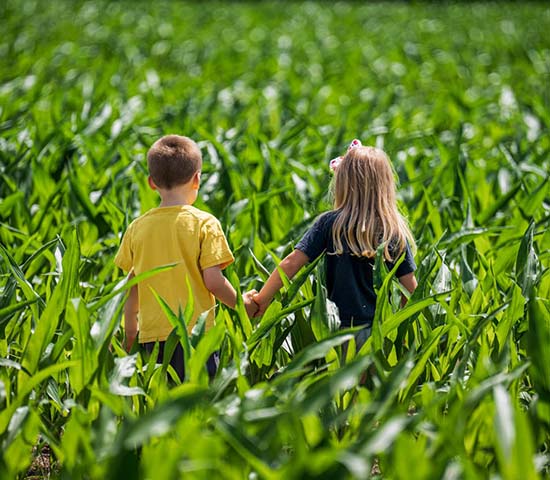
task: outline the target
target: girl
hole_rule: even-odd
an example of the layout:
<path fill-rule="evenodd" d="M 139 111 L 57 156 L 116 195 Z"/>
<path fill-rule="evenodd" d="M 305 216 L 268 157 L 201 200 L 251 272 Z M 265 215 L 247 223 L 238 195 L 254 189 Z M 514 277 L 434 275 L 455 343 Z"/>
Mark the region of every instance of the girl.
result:
<path fill-rule="evenodd" d="M 332 160 L 330 165 L 334 172 L 333 190 L 334 200 L 334 209 L 321 215 L 296 246 L 294 251 L 280 263 L 280 267 L 290 280 L 307 262 L 313 261 L 325 251 L 326 285 L 328 296 L 338 307 L 342 327 L 364 326 L 356 338 L 357 350 L 364 343 L 370 334 L 376 303 L 376 296 L 373 285 L 373 268 L 377 247 L 384 242 L 384 256 L 389 270 L 404 252 L 405 257 L 396 272 L 396 276 L 407 290 L 412 293 L 417 285 L 414 273 L 416 267 L 411 251 L 414 241 L 406 222 L 399 213 L 397 208 L 394 177 L 389 158 L 382 150 L 372 147 L 362 146 L 358 140 L 353 140 L 345 156 Z M 274 270 L 260 292 L 253 297 L 259 307 L 257 315 L 263 314 L 282 283 L 278 270 Z"/>

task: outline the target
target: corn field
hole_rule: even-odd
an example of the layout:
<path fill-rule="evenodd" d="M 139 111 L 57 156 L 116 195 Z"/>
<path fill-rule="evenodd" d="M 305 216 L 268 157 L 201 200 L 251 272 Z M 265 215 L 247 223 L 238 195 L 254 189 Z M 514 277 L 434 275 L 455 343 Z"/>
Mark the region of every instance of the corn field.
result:
<path fill-rule="evenodd" d="M 0 478 L 392 479 L 534 479 L 550 477 L 550 35 L 550 7 L 544 2 L 507 3 L 217 2 L 144 2 L 2 0 L 0 54 Z M 358 352 L 350 330 L 341 329 L 323 286 L 321 261 L 308 266 L 287 284 L 262 318 L 249 320 L 241 302 L 235 310 L 219 306 L 214 329 L 186 334 L 188 315 L 167 312 L 175 328 L 167 344 L 186 344 L 186 382 L 179 382 L 166 362 L 160 366 L 138 349 L 125 353 L 122 309 L 129 286 L 112 261 L 129 221 L 158 204 L 158 195 L 147 186 L 146 151 L 157 138 L 170 132 L 189 136 L 199 143 L 205 160 L 197 206 L 218 216 L 237 260 L 225 273 L 238 291 L 258 288 L 321 212 L 331 209 L 329 159 L 343 153 L 352 138 L 383 148 L 394 162 L 400 204 L 417 240 L 418 287 L 404 308 L 398 308 L 400 291 L 392 273 L 378 267 L 375 282 L 378 300 L 372 336 Z M 204 361 L 218 348 L 221 356 L 219 374 L 209 382 Z"/>

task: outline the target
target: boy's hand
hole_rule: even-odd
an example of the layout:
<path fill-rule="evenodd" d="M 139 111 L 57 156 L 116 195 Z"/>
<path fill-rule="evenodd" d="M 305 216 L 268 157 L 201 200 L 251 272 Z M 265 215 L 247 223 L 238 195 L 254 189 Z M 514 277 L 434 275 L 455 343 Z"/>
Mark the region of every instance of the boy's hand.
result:
<path fill-rule="evenodd" d="M 243 294 L 243 300 L 246 311 L 249 318 L 252 318 L 257 316 L 259 308 L 258 304 L 255 301 L 253 297 L 258 293 L 256 290 L 251 290 Z"/>
<path fill-rule="evenodd" d="M 261 299 L 260 295 L 256 293 L 252 297 L 254 301 L 258 306 L 258 309 L 254 315 L 256 317 L 262 316 L 264 314 L 268 307 L 270 303 L 270 301 L 265 302 Z"/>

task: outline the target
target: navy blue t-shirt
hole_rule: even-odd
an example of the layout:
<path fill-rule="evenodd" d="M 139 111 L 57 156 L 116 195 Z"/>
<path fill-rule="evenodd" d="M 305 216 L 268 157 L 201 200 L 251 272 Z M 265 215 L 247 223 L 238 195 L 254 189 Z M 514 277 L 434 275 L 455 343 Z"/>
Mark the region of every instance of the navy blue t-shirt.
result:
<path fill-rule="evenodd" d="M 332 227 L 339 211 L 331 211 L 321 215 L 298 243 L 295 248 L 306 254 L 310 262 L 314 260 L 326 250 L 325 262 L 326 274 L 326 283 L 328 298 L 336 304 L 340 314 L 341 326 L 345 327 L 350 326 L 353 320 L 353 325 L 371 325 L 374 317 L 376 302 L 376 295 L 373 285 L 373 273 L 374 259 L 352 255 L 344 244 L 344 254 L 338 255 L 329 253 L 335 251 L 332 239 Z M 404 260 L 397 269 L 396 274 L 398 278 L 415 271 L 416 267 L 412 253 L 407 242 Z M 390 270 L 394 267 L 394 263 L 386 261 L 386 264 Z"/>

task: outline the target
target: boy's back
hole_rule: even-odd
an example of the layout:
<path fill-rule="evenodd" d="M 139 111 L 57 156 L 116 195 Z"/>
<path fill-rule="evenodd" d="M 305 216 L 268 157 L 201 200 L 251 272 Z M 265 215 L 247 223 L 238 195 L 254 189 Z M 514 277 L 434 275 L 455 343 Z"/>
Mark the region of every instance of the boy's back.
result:
<path fill-rule="evenodd" d="M 187 278 L 193 294 L 194 306 L 193 320 L 189 326 L 191 329 L 199 314 L 211 309 L 206 325 L 207 329 L 213 326 L 215 298 L 205 285 L 202 276 L 202 270 L 218 265 L 222 268 L 231 263 L 233 258 L 219 221 L 213 216 L 190 205 L 176 205 L 154 208 L 135 220 L 129 225 L 115 260 L 116 265 L 126 271 L 133 269 L 135 276 L 162 265 L 176 264 L 173 268 L 159 273 L 138 283 L 139 309 L 139 342 L 143 343 L 166 339 L 173 328 L 153 295 L 153 290 L 164 299 L 176 314 L 180 308 L 184 309 L 188 299 Z"/>

